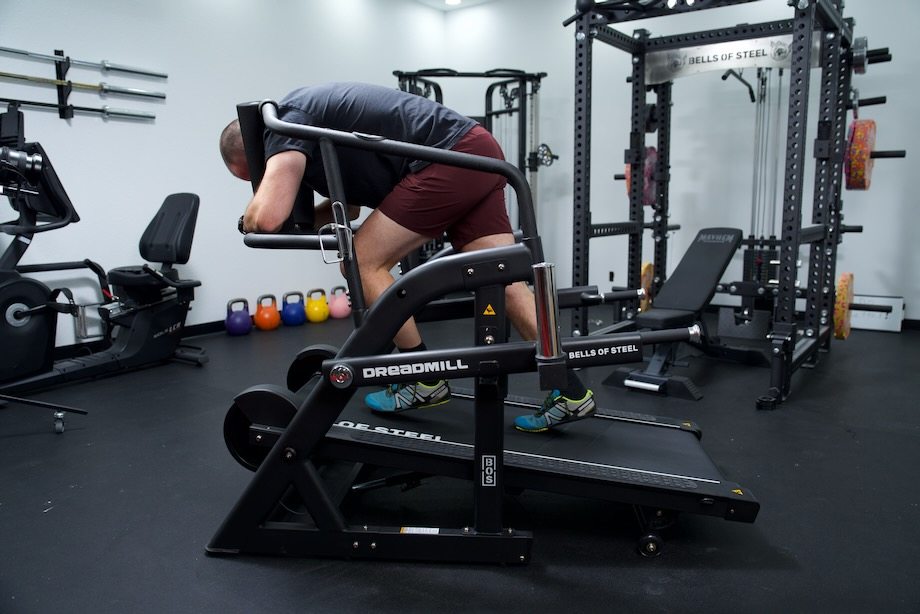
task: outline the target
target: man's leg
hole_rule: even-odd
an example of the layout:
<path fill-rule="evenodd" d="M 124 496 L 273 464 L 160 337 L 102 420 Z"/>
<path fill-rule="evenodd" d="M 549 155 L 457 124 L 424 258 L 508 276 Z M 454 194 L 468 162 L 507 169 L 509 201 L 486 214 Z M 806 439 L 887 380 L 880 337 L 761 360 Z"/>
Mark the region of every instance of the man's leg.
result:
<path fill-rule="evenodd" d="M 393 282 L 390 271 L 400 259 L 432 238 L 439 237 L 495 191 L 500 195 L 505 182 L 503 178 L 487 173 L 434 163 L 404 177 L 378 206 L 356 235 L 364 243 L 357 248 L 363 284 L 370 302 Z M 390 386 L 386 391 L 369 395 L 364 400 L 373 410 L 392 412 L 445 403 L 450 397 L 448 384 L 442 380 Z M 477 125 L 461 138 L 453 150 L 501 158 L 501 150 L 488 132 Z M 401 328 L 394 341 L 400 350 L 425 350 L 414 320 L 409 320 Z M 505 226 L 499 230 L 509 229 L 505 215 Z M 500 210 L 504 216 L 503 204 Z"/>
<path fill-rule="evenodd" d="M 360 272 L 362 285 L 367 303 L 371 305 L 394 281 L 391 271 L 407 254 L 428 242 L 430 238 L 406 228 L 397 223 L 378 210 L 374 210 L 362 224 L 359 232 L 355 234 L 355 249 Z M 401 328 L 394 339 L 397 348 L 408 349 L 418 346 L 422 341 L 413 319 L 409 319 Z"/>
<path fill-rule="evenodd" d="M 524 282 L 516 282 L 506 287 L 506 309 L 509 319 L 522 338 L 529 341 L 535 340 L 537 332 L 535 302 L 533 293 Z M 511 233 L 489 235 L 475 239 L 468 243 L 461 249 L 465 252 L 514 244 L 514 238 Z"/>
<path fill-rule="evenodd" d="M 513 423 L 517 429 L 528 432 L 540 432 L 545 431 L 558 424 L 585 418 L 593 414 L 596 408 L 593 392 L 587 389 L 575 372 L 570 369 L 567 373 L 567 382 L 564 390 L 553 390 L 544 401 L 540 410 L 531 415 L 518 416 Z M 521 282 L 517 282 L 506 287 L 506 308 L 509 318 L 520 335 L 526 340 L 532 341 L 536 339 L 537 330 L 535 300 L 534 295 L 527 285 Z M 463 247 L 463 251 L 470 251 L 513 244 L 514 239 L 512 234 L 495 234 L 475 239 Z"/>
<path fill-rule="evenodd" d="M 388 217 L 381 211 L 375 209 L 364 222 L 355 237 L 355 250 L 360 272 L 362 285 L 368 305 L 373 304 L 377 299 L 394 281 L 391 271 L 402 258 L 428 241 L 430 237 L 405 228 Z M 447 402 L 450 398 L 449 386 L 444 380 L 386 386 L 384 390 L 368 394 L 364 401 L 372 410 L 380 412 L 394 412 L 437 405 Z M 410 318 L 403 324 L 393 340 L 400 351 L 425 349 L 414 319 Z"/>

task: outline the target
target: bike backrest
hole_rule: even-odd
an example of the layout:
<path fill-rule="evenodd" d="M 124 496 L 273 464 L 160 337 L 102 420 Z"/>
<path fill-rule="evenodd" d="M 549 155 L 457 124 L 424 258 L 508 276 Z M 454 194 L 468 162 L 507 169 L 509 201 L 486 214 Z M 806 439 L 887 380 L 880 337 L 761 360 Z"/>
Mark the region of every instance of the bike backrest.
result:
<path fill-rule="evenodd" d="M 169 265 L 176 264 L 186 264 L 189 260 L 199 208 L 199 196 L 189 193 L 176 193 L 166 197 L 160 208 L 145 230 L 139 242 L 140 257 L 149 262 L 157 262 Z"/>

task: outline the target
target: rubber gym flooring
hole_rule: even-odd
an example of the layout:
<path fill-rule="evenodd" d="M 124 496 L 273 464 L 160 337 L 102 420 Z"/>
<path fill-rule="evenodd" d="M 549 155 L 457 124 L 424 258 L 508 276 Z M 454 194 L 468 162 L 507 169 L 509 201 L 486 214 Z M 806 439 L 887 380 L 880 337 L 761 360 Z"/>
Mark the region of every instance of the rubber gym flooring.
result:
<path fill-rule="evenodd" d="M 218 333 L 189 340 L 209 351 L 210 363 L 199 368 L 176 363 L 49 391 L 35 397 L 89 409 L 90 416 L 69 416 L 64 434 L 53 433 L 50 411 L 11 405 L 0 410 L 0 613 L 95 612 L 630 612 L 920 612 L 920 496 L 916 479 L 920 456 L 920 330 L 892 334 L 855 330 L 847 342 L 836 342 L 817 368 L 795 374 L 793 396 L 775 412 L 756 411 L 754 401 L 767 387 L 769 370 L 694 357 L 688 368 L 706 395 L 698 403 L 602 386 L 610 367 L 582 371 L 606 407 L 690 419 L 702 427 L 704 447 L 726 477 L 752 490 L 763 507 L 755 524 L 734 523 L 711 517 L 683 515 L 658 558 L 646 559 L 636 553 L 637 528 L 629 509 L 607 503 L 528 491 L 506 502 L 509 525 L 534 531 L 532 562 L 521 567 L 252 557 L 209 557 L 203 549 L 252 475 L 232 460 L 222 439 L 222 421 L 234 395 L 253 383 L 283 383 L 289 361 L 300 348 L 313 343 L 339 343 L 349 332 L 350 320 L 232 338 Z M 430 480 L 405 493 L 396 488 L 370 492 L 361 502 L 385 515 L 461 527 L 470 523 L 470 485 L 442 478 Z M 464 322 L 423 324 L 431 348 L 465 345 L 472 334 Z M 536 397 L 535 376 L 512 376 L 512 393 Z"/>

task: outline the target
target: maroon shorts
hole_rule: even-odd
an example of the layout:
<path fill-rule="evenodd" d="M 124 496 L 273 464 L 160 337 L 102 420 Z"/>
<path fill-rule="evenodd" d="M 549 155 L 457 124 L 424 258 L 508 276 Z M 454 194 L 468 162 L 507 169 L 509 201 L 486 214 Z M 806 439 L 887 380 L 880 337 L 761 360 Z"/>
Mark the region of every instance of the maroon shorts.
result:
<path fill-rule="evenodd" d="M 484 236 L 512 232 L 505 205 L 504 190 L 506 179 L 501 175 L 433 163 L 417 172 L 406 175 L 378 206 L 380 211 L 403 227 L 433 239 L 446 232 L 454 248 L 459 250 L 473 240 Z M 501 149 L 490 133 L 478 124 L 464 135 L 452 149 L 454 151 L 504 159 Z"/>

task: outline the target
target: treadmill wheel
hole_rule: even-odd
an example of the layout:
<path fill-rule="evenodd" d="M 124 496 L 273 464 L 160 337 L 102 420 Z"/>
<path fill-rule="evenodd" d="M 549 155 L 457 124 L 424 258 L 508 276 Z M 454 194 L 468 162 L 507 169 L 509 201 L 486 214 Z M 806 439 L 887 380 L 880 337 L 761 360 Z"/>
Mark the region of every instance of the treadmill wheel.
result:
<path fill-rule="evenodd" d="M 670 510 L 655 508 L 642 508 L 640 518 L 644 530 L 652 531 L 658 534 L 662 533 L 674 527 L 678 521 L 678 516 L 676 512 Z"/>
<path fill-rule="evenodd" d="M 293 392 L 298 392 L 317 375 L 322 373 L 322 362 L 336 356 L 338 349 L 331 345 L 317 344 L 301 350 L 292 362 L 287 373 L 287 388 Z"/>
<path fill-rule="evenodd" d="M 225 417 L 224 426 L 224 439 L 230 453 L 243 467 L 253 471 L 257 470 L 291 421 L 296 413 L 299 403 L 294 395 L 278 387 L 254 387 L 243 392 L 235 398 Z"/>
<path fill-rule="evenodd" d="M 658 535 L 650 533 L 640 538 L 638 544 L 640 554 L 646 557 L 655 557 L 659 555 L 663 546 L 663 540 Z"/>

